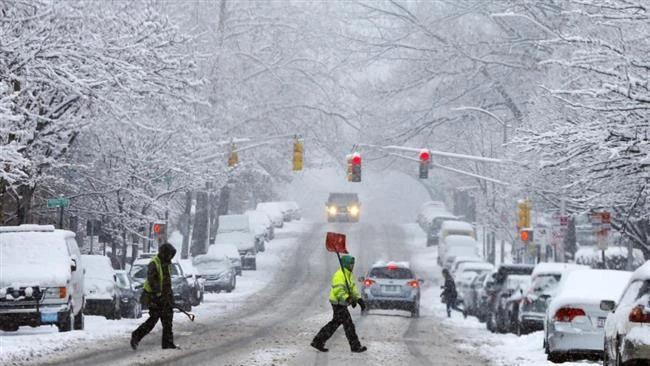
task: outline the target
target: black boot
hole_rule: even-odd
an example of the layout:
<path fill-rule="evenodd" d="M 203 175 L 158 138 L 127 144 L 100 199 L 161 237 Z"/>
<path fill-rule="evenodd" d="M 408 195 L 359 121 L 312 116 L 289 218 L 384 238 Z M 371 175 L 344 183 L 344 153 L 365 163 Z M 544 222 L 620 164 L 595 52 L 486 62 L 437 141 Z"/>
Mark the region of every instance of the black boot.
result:
<path fill-rule="evenodd" d="M 315 342 L 317 341 L 312 341 L 310 345 L 318 350 L 322 352 L 328 352 L 328 349 L 323 346 L 325 345 Z"/>
<path fill-rule="evenodd" d="M 359 346 L 359 347 L 352 349 L 351 352 L 356 353 L 361 353 L 366 351 L 367 349 L 367 347 L 365 346 Z"/>
<path fill-rule="evenodd" d="M 138 343 L 135 339 L 134 335 L 132 334 L 130 342 L 131 347 L 133 350 L 137 350 L 138 344 Z"/>

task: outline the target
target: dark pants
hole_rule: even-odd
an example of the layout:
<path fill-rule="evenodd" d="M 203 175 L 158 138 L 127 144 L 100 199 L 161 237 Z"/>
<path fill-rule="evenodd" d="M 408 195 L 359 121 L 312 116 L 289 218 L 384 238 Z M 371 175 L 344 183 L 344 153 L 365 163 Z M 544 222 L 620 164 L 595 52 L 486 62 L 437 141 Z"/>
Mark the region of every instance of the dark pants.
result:
<path fill-rule="evenodd" d="M 451 297 L 453 298 L 447 298 L 446 301 L 446 308 L 448 316 L 451 316 L 451 311 L 452 309 L 456 310 L 460 312 L 463 312 L 464 310 L 458 307 L 457 302 L 457 298 L 455 297 Z"/>
<path fill-rule="evenodd" d="M 160 304 L 153 302 L 149 302 L 149 318 L 132 333 L 133 340 L 137 343 L 153 329 L 160 318 L 163 327 L 162 336 L 162 347 L 171 346 L 174 344 L 173 339 L 172 322 L 173 324 L 173 306 L 167 301 L 165 301 Z"/>
<path fill-rule="evenodd" d="M 340 325 L 343 325 L 344 331 L 352 351 L 361 347 L 352 319 L 347 307 L 342 305 L 332 305 L 333 311 L 333 319 L 323 327 L 314 338 L 313 342 L 320 345 L 324 345 L 329 338 L 333 335 Z"/>

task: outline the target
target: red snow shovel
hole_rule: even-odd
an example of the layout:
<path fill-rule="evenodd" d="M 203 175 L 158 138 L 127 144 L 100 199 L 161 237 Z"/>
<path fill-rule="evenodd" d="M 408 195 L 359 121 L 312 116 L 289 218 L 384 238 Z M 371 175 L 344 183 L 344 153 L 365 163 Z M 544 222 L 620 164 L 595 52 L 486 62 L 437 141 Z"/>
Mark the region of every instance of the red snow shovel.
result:
<path fill-rule="evenodd" d="M 331 232 L 327 232 L 326 239 L 326 250 L 330 252 L 336 252 L 337 256 L 341 270 L 344 273 L 340 255 L 339 253 L 348 254 L 346 246 L 346 235 L 338 233 Z M 351 294 L 350 286 L 347 280 L 347 276 L 344 276 L 347 289 L 349 294 Z"/>

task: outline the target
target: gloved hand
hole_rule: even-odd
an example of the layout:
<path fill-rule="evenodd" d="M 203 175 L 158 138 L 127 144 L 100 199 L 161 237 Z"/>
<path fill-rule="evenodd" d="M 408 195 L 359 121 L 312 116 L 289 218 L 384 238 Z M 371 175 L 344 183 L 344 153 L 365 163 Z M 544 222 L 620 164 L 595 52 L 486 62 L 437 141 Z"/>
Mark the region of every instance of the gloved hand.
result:
<path fill-rule="evenodd" d="M 358 303 L 360 307 L 362 312 L 365 311 L 366 307 L 365 301 L 361 298 L 357 300 L 357 304 Z"/>
<path fill-rule="evenodd" d="M 356 308 L 357 303 L 356 302 L 352 296 L 348 296 L 346 300 L 346 302 L 354 308 Z"/>

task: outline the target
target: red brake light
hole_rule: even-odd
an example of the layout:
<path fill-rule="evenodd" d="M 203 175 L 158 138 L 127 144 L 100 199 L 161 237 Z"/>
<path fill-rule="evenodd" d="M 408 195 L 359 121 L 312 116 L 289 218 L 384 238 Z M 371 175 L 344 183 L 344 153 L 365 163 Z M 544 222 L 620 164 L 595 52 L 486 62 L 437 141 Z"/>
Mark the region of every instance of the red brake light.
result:
<path fill-rule="evenodd" d="M 639 323 L 650 323 L 650 314 L 645 313 L 643 306 L 636 306 L 630 311 L 629 318 L 628 318 L 630 322 Z"/>
<path fill-rule="evenodd" d="M 410 287 L 415 288 L 419 288 L 419 282 L 417 280 L 413 280 L 408 283 Z"/>
<path fill-rule="evenodd" d="M 388 264 L 387 269 L 392 270 L 398 269 L 397 268 L 397 266 L 392 264 L 390 265 L 389 266 Z"/>
<path fill-rule="evenodd" d="M 365 279 L 364 281 L 364 285 L 365 287 L 369 287 L 373 285 L 376 282 L 370 279 Z"/>
<path fill-rule="evenodd" d="M 582 316 L 586 316 L 585 312 L 581 309 L 577 308 L 560 308 L 555 314 L 554 319 L 557 321 L 564 322 L 568 322 L 572 321 L 575 317 Z"/>

